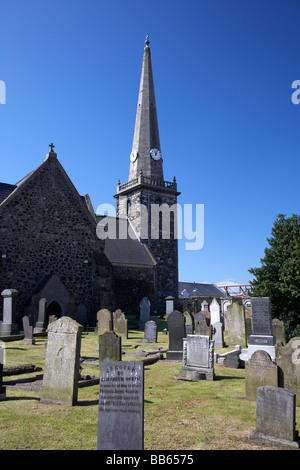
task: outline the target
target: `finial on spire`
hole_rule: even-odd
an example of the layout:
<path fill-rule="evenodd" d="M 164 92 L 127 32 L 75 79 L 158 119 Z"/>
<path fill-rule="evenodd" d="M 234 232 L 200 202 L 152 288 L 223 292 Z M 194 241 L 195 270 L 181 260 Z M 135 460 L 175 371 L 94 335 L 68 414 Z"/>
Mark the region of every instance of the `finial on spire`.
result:
<path fill-rule="evenodd" d="M 50 151 L 50 152 L 54 152 L 53 149 L 54 147 L 55 149 L 55 146 L 52 142 L 50 145 L 49 143 Z"/>
<path fill-rule="evenodd" d="M 148 46 L 149 46 L 149 41 L 150 43 L 149 39 L 149 35 L 146 35 L 145 45 Z"/>

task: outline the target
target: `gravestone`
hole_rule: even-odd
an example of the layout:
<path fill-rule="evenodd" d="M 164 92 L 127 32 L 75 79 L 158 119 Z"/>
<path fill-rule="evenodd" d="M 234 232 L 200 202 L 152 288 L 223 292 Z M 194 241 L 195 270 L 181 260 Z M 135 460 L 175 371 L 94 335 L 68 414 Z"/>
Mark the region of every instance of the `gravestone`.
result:
<path fill-rule="evenodd" d="M 236 345 L 234 350 L 230 351 L 219 356 L 220 360 L 217 361 L 220 363 L 222 362 L 224 367 L 238 369 L 236 368 L 240 368 L 243 364 L 241 360 L 240 361 L 241 351 L 241 347 L 238 345 Z"/>
<path fill-rule="evenodd" d="M 169 296 L 165 298 L 166 304 L 166 316 L 167 316 L 174 311 L 174 302 L 175 298 L 171 296 Z"/>
<path fill-rule="evenodd" d="M 275 343 L 276 345 L 281 343 L 281 344 L 285 345 L 286 343 L 285 327 L 284 322 L 279 320 L 280 319 L 274 319 L 273 318 L 272 323 L 273 334 L 275 338 Z"/>
<path fill-rule="evenodd" d="M 146 297 L 145 297 L 141 300 L 140 305 L 140 313 L 139 328 L 140 330 L 144 330 L 145 323 L 150 320 L 150 309 L 151 305 L 150 300 Z"/>
<path fill-rule="evenodd" d="M 207 318 L 205 314 L 205 312 L 201 312 L 203 311 L 199 312 L 198 312 L 193 315 L 194 323 L 196 326 L 196 322 L 199 323 L 203 320 L 206 321 L 207 321 L 206 318 Z"/>
<path fill-rule="evenodd" d="M 218 322 L 220 322 L 220 307 L 218 301 L 214 298 L 211 303 L 209 308 L 210 314 L 210 324 L 213 325 Z"/>
<path fill-rule="evenodd" d="M 102 309 L 97 312 L 97 331 L 98 335 L 102 335 L 103 334 L 107 331 L 112 331 L 112 314 L 110 310 L 106 309 Z"/>
<path fill-rule="evenodd" d="M 46 317 L 46 310 L 47 300 L 44 298 L 43 298 L 39 300 L 38 319 L 34 328 L 34 333 L 40 333 L 45 332 L 47 328 Z"/>
<path fill-rule="evenodd" d="M 182 361 L 183 353 L 183 339 L 186 335 L 185 324 L 185 318 L 180 312 L 176 311 L 176 310 L 169 314 L 167 319 L 168 323 L 169 339 L 169 349 L 166 355 L 166 359 L 170 361 Z"/>
<path fill-rule="evenodd" d="M 246 399 L 256 401 L 257 393 L 257 388 L 264 386 L 269 386 L 278 387 L 278 366 L 274 363 L 269 355 L 266 351 L 260 350 L 256 350 L 252 355 L 250 359 L 246 362 L 245 367 L 245 377 Z"/>
<path fill-rule="evenodd" d="M 6 398 L 6 388 L 7 387 L 3 386 L 3 367 L 5 360 L 5 343 L 1 341 L 0 342 L 0 401 L 5 400 Z"/>
<path fill-rule="evenodd" d="M 207 301 L 205 299 L 201 304 L 201 311 L 208 311 L 209 305 Z"/>
<path fill-rule="evenodd" d="M 287 389 L 296 394 L 296 406 L 300 406 L 300 337 L 296 337 L 291 339 L 286 345 L 279 344 L 276 348 L 276 362 L 278 366 L 279 370 L 279 386 Z"/>
<path fill-rule="evenodd" d="M 185 322 L 186 332 L 187 336 L 188 334 L 192 334 L 194 333 L 194 329 L 193 318 L 191 314 L 187 311 L 184 311 L 183 314 L 185 318 Z"/>
<path fill-rule="evenodd" d="M 121 361 L 122 357 L 121 342 L 121 337 L 116 334 L 115 332 L 111 331 L 107 331 L 99 336 L 99 363 L 106 361 Z"/>
<path fill-rule="evenodd" d="M 251 302 L 249 301 L 247 301 L 244 305 L 245 324 L 246 342 L 246 344 L 249 344 L 249 341 L 252 329 L 251 314 Z"/>
<path fill-rule="evenodd" d="M 206 320 L 201 320 L 200 322 L 196 321 L 195 324 L 195 334 L 197 335 L 208 336 L 211 338 L 212 338 L 212 334 L 213 328 L 210 324 L 208 327 Z"/>
<path fill-rule="evenodd" d="M 28 316 L 23 316 L 22 319 L 24 334 L 24 340 L 25 344 L 29 345 L 33 345 L 35 344 L 35 340 L 33 338 L 33 327 L 30 325 Z"/>
<path fill-rule="evenodd" d="M 15 335 L 19 333 L 18 328 L 16 321 L 16 300 L 18 295 L 18 291 L 14 289 L 4 289 L 1 294 L 3 298 L 3 321 L 0 322 L 0 336 L 8 336 Z"/>
<path fill-rule="evenodd" d="M 77 401 L 80 359 L 81 336 L 83 327 L 71 318 L 64 316 L 48 325 L 48 338 L 42 387 L 41 402 L 48 403 L 56 403 L 70 405 L 75 405 Z"/>
<path fill-rule="evenodd" d="M 113 330 L 117 335 L 122 337 L 123 339 L 127 339 L 128 337 L 128 321 L 126 318 L 125 314 L 119 309 L 114 312 L 113 313 Z"/>
<path fill-rule="evenodd" d="M 208 380 L 214 380 L 214 342 L 208 336 L 194 335 L 187 335 L 187 338 L 184 338 L 183 343 L 183 365 L 179 375 L 174 378 L 181 380 L 193 381 Z"/>
<path fill-rule="evenodd" d="M 100 364 L 100 383 L 99 400 L 98 423 L 97 450 L 143 450 L 144 444 L 144 365 L 143 361 L 129 361 L 119 362 L 107 361 Z"/>
<path fill-rule="evenodd" d="M 224 346 L 224 328 L 223 323 L 219 321 L 213 324 L 213 329 L 214 337 L 213 335 L 214 343 L 214 347 L 217 348 L 223 348 Z"/>
<path fill-rule="evenodd" d="M 298 434 L 295 429 L 295 394 L 287 389 L 271 386 L 264 386 L 257 389 L 256 424 L 256 430 L 250 433 L 250 439 L 259 440 L 273 443 L 278 445 L 299 448 L 300 443 Z"/>
<path fill-rule="evenodd" d="M 150 320 L 145 323 L 144 333 L 144 337 L 142 340 L 142 342 L 146 342 L 155 343 L 157 342 L 158 330 L 158 329 L 157 325 L 155 321 Z"/>
<path fill-rule="evenodd" d="M 238 344 L 242 347 L 246 347 L 245 319 L 244 316 L 244 306 L 239 304 L 238 302 L 234 302 L 227 307 L 226 315 L 229 346 L 234 346 Z"/>
<path fill-rule="evenodd" d="M 271 305 L 269 297 L 252 297 L 251 300 L 251 312 L 252 334 L 250 335 L 248 349 L 248 360 L 255 350 L 263 350 L 267 352 L 273 360 L 275 357 L 275 338 L 273 335 L 272 326 Z"/>

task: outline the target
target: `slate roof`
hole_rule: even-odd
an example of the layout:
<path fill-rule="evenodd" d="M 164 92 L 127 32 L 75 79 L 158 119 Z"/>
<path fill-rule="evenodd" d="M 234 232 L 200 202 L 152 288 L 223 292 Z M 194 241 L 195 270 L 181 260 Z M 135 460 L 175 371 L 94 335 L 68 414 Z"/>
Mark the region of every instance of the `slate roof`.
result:
<path fill-rule="evenodd" d="M 184 290 L 188 292 L 190 297 L 202 297 L 206 296 L 215 297 L 223 297 L 225 293 L 214 284 L 199 283 L 179 282 L 179 297 L 183 297 L 182 293 Z"/>
<path fill-rule="evenodd" d="M 157 263 L 146 246 L 140 242 L 138 237 L 135 233 L 128 219 L 109 216 L 103 223 L 110 222 L 116 224 L 116 239 L 109 237 L 105 239 L 105 252 L 109 260 L 113 266 L 137 267 L 142 268 L 153 268 Z M 120 238 L 119 233 L 120 226 L 124 233 L 131 234 L 125 238 Z M 100 215 L 96 215 L 97 221 L 99 222 L 107 216 Z"/>
<path fill-rule="evenodd" d="M 8 184 L 4 183 L 0 183 L 0 205 L 17 187 L 17 185 Z"/>

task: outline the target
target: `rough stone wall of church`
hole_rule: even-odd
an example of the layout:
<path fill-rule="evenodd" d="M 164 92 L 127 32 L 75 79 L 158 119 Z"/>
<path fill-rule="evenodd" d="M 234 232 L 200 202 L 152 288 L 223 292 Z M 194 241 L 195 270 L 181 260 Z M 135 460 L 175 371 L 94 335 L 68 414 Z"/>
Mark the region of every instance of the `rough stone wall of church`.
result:
<path fill-rule="evenodd" d="M 151 231 L 151 214 L 149 219 L 148 216 L 151 212 L 151 205 L 156 204 L 160 205 L 165 204 L 170 207 L 177 203 L 177 199 L 176 194 L 168 191 L 162 191 L 144 188 L 139 188 L 119 198 L 117 204 L 117 212 L 119 216 L 125 216 L 127 214 L 137 233 L 141 237 L 141 241 L 148 246 L 158 264 L 156 272 L 157 312 L 159 314 L 165 311 L 165 297 L 170 295 L 178 298 L 178 240 L 174 238 L 174 221 L 172 211 L 170 214 L 170 239 L 165 239 L 161 238 L 161 230 L 159 234 L 159 239 L 153 239 Z M 144 210 L 140 208 L 140 204 Z M 144 232 L 145 228 L 147 233 Z"/>
<path fill-rule="evenodd" d="M 76 304 L 84 304 L 87 309 L 90 325 L 96 313 L 97 309 L 101 307 L 101 289 L 106 294 L 112 281 L 108 266 L 100 267 L 96 257 L 103 257 L 104 244 L 96 236 L 96 224 L 82 205 L 81 199 L 75 195 L 73 185 L 67 183 L 65 174 L 58 161 L 52 161 L 48 159 L 36 171 L 34 175 L 25 182 L 19 192 L 8 201 L 0 211 L 0 228 L 1 232 L 0 251 L 7 256 L 1 259 L 0 289 L 12 288 L 18 290 L 17 310 L 20 317 L 24 315 L 25 307 L 30 300 L 33 290 L 48 276 L 54 274 L 58 275 L 69 293 L 73 295 Z M 88 263 L 83 262 L 87 259 Z"/>

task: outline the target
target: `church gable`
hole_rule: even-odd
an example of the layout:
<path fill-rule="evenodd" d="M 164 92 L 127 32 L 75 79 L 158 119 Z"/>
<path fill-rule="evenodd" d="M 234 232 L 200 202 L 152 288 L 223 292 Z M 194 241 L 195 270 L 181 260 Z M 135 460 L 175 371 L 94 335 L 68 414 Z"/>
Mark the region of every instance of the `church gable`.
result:
<path fill-rule="evenodd" d="M 46 276 L 57 275 L 65 285 L 67 290 L 73 295 L 77 304 L 84 303 L 89 312 L 93 307 L 96 311 L 100 303 L 99 272 L 102 268 L 99 264 L 99 259 L 105 258 L 104 249 L 104 242 L 98 239 L 96 233 L 96 221 L 91 210 L 75 188 L 56 157 L 53 151 L 47 155 L 46 160 L 34 171 L 24 178 L 0 205 L 0 225 L 1 235 L 0 246 L 2 257 L 2 262 L 0 278 L 0 288 L 4 289 L 12 286 L 19 291 L 19 306 L 21 315 L 23 307 L 35 288 Z M 106 275 L 109 280 L 109 266 Z"/>

